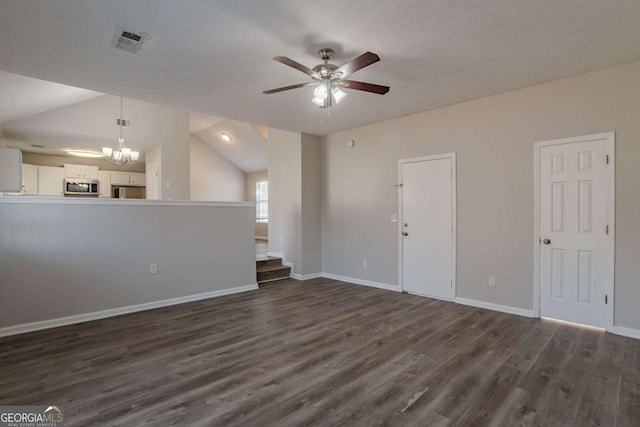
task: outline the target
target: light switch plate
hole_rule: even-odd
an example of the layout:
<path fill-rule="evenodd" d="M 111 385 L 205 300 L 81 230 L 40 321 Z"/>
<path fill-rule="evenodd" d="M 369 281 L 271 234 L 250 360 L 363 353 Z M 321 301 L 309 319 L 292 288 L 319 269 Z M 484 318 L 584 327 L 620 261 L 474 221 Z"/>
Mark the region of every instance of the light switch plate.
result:
<path fill-rule="evenodd" d="M 397 223 L 398 221 L 398 214 L 391 214 L 390 217 L 391 222 L 393 223 Z"/>

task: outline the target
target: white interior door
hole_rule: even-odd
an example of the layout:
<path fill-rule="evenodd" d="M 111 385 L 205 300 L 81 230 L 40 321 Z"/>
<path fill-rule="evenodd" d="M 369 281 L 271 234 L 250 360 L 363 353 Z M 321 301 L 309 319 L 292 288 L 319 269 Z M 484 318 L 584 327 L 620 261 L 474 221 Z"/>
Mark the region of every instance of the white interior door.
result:
<path fill-rule="evenodd" d="M 541 146 L 539 154 L 540 246 L 539 256 L 540 314 L 545 316 L 602 327 L 606 326 L 607 314 L 605 302 L 609 267 L 608 230 L 609 189 L 608 170 L 608 139 L 586 139 L 557 145 Z"/>
<path fill-rule="evenodd" d="M 160 199 L 159 188 L 160 190 L 159 173 L 158 162 L 152 162 L 147 165 L 146 174 L 146 198 L 155 200 Z"/>
<path fill-rule="evenodd" d="M 403 290 L 410 293 L 449 300 L 453 300 L 454 252 L 454 168 L 454 155 L 448 155 L 439 157 L 400 161 L 401 195 L 401 243 L 401 281 Z"/>

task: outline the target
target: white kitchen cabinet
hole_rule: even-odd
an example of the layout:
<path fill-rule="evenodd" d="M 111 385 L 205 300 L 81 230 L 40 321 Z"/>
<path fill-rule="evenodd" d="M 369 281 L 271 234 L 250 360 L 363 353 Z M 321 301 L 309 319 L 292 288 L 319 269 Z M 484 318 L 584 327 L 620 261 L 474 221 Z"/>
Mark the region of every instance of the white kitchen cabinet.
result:
<path fill-rule="evenodd" d="M 27 195 L 38 195 L 38 166 L 22 163 L 22 194 Z"/>
<path fill-rule="evenodd" d="M 110 173 L 111 185 L 129 185 L 129 177 L 130 173 L 128 172 L 119 172 L 113 171 Z"/>
<path fill-rule="evenodd" d="M 121 172 L 111 171 L 111 185 L 139 186 L 146 186 L 146 173 L 126 172 Z"/>
<path fill-rule="evenodd" d="M 98 167 L 96 166 L 83 165 L 71 164 L 64 164 L 65 178 L 73 178 L 94 179 L 98 179 Z"/>
<path fill-rule="evenodd" d="M 111 171 L 105 171 L 101 170 L 98 172 L 99 188 L 99 197 L 104 197 L 108 198 L 112 197 L 111 192 Z"/>
<path fill-rule="evenodd" d="M 144 173 L 139 173 L 133 172 L 131 173 L 130 174 L 130 185 L 139 186 L 145 186 L 146 184 L 146 174 Z"/>
<path fill-rule="evenodd" d="M 63 167 L 38 166 L 38 195 L 45 196 L 64 196 L 63 185 L 63 181 L 65 177 L 65 172 Z"/>

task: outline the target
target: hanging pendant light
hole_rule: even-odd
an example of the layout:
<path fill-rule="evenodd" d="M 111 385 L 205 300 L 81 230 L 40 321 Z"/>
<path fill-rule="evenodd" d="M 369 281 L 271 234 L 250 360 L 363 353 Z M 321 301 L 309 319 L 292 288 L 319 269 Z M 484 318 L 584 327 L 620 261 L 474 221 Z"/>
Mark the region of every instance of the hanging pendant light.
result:
<path fill-rule="evenodd" d="M 102 147 L 102 152 L 106 160 L 117 165 L 124 165 L 133 163 L 139 159 L 139 152 L 126 147 L 125 147 L 122 128 L 124 127 L 128 120 L 123 119 L 123 99 L 121 96 L 120 103 L 120 118 L 117 119 L 117 124 L 120 128 L 120 135 L 118 139 L 118 143 L 113 148 L 109 147 Z"/>

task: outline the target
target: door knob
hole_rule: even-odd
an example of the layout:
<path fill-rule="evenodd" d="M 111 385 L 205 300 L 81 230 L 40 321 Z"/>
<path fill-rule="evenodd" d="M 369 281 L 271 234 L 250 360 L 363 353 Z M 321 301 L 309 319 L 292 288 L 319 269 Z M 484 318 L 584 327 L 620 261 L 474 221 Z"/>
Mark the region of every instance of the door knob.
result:
<path fill-rule="evenodd" d="M 543 242 L 545 245 L 549 245 L 551 243 L 550 239 L 544 239 Z"/>
<path fill-rule="evenodd" d="M 403 237 L 404 236 L 408 236 L 408 233 L 406 232 L 402 232 Z"/>

